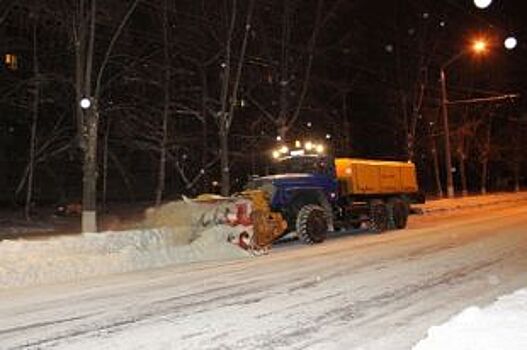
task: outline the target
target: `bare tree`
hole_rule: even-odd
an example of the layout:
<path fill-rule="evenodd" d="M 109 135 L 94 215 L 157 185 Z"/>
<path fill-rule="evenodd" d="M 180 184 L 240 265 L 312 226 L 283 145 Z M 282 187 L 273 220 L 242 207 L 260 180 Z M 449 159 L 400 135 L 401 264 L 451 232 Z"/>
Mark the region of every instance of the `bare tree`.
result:
<path fill-rule="evenodd" d="M 489 175 L 489 161 L 491 157 L 491 145 L 492 121 L 488 120 L 478 138 L 475 144 L 478 150 L 478 159 L 481 167 L 480 184 L 480 194 L 487 194 L 487 183 Z"/>
<path fill-rule="evenodd" d="M 269 56 L 267 61 L 272 63 L 258 62 L 266 66 L 273 66 L 273 62 L 278 61 L 278 74 L 269 72 L 268 83 L 274 81 L 273 75 L 277 75 L 278 86 L 277 90 L 278 98 L 278 110 L 261 102 L 261 97 L 254 92 L 247 95 L 249 99 L 276 129 L 277 136 L 285 140 L 288 133 L 300 117 L 306 101 L 310 87 L 313 83 L 312 76 L 313 67 L 317 53 L 317 46 L 321 32 L 334 16 L 342 4 L 340 0 L 334 2 L 328 10 L 324 11 L 324 0 L 318 0 L 315 5 L 313 24 L 307 42 L 297 43 L 292 39 L 291 30 L 294 25 L 291 18 L 299 11 L 304 11 L 304 7 L 294 7 L 294 2 L 288 0 L 283 3 L 281 11 L 281 35 L 279 39 L 279 55 L 277 59 L 271 49 L 264 48 L 264 52 Z M 274 41 L 275 39 L 264 38 L 265 41 Z M 294 68 L 292 62 L 297 63 Z"/>
<path fill-rule="evenodd" d="M 230 187 L 229 140 L 229 133 L 234 116 L 235 108 L 238 103 L 238 93 L 247 47 L 249 34 L 251 27 L 254 4 L 254 0 L 250 0 L 244 23 L 244 29 L 242 41 L 238 59 L 237 60 L 237 65 L 232 56 L 233 44 L 236 23 L 237 5 L 237 0 L 233 0 L 230 10 L 230 22 L 227 33 L 225 45 L 225 56 L 222 65 L 222 82 L 220 96 L 220 109 L 215 117 L 218 124 L 218 131 L 220 155 L 221 179 L 221 193 L 225 196 L 229 195 Z"/>
<path fill-rule="evenodd" d="M 163 96 L 164 102 L 162 118 L 162 133 L 159 157 L 158 184 L 157 185 L 155 202 L 156 206 L 160 205 L 162 200 L 165 187 L 166 172 L 167 152 L 168 130 L 169 107 L 170 99 L 170 78 L 171 72 L 170 67 L 169 44 L 169 34 L 168 11 L 168 0 L 164 0 L 164 4 L 162 20 L 163 44 L 163 60 L 164 66 L 163 89 Z"/>
<path fill-rule="evenodd" d="M 452 133 L 453 144 L 455 149 L 458 160 L 460 177 L 461 183 L 462 195 L 467 197 L 468 192 L 466 168 L 468 157 L 471 152 L 470 147 L 473 142 L 477 130 L 482 122 L 482 118 L 469 118 L 469 109 L 465 109 L 462 113 L 462 121 Z"/>
<path fill-rule="evenodd" d="M 125 26 L 139 3 L 139 0 L 132 1 L 123 17 L 119 22 L 106 49 L 98 69 L 94 70 L 95 40 L 97 21 L 97 0 L 79 0 L 75 20 L 74 34 L 76 65 L 76 101 L 77 105 L 82 98 L 88 98 L 91 102 L 90 108 L 83 110 L 77 107 L 77 118 L 80 138 L 79 142 L 84 154 L 83 165 L 83 189 L 82 232 L 97 232 L 97 151 L 99 116 L 99 108 L 103 78 L 106 68 L 115 45 Z M 93 84 L 91 78 L 95 77 Z"/>
<path fill-rule="evenodd" d="M 35 152 L 36 144 L 37 126 L 39 115 L 40 93 L 40 84 L 39 82 L 40 76 L 38 57 L 37 35 L 38 21 L 36 13 L 32 13 L 33 25 L 32 35 L 33 43 L 33 87 L 34 91 L 32 111 L 32 116 L 30 136 L 29 156 L 28 165 L 28 176 L 26 190 L 26 194 L 24 212 L 26 220 L 30 220 L 34 184 L 35 162 Z"/>

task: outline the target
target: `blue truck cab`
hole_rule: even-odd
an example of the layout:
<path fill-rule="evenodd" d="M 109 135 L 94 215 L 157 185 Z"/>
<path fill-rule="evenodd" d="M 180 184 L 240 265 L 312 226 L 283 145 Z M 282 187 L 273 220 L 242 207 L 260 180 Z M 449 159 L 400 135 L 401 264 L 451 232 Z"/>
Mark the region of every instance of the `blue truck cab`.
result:
<path fill-rule="evenodd" d="M 298 156 L 285 156 L 275 162 L 272 175 L 252 178 L 247 187 L 251 189 L 260 189 L 267 193 L 272 211 L 281 213 L 288 223 L 288 232 L 296 230 L 299 235 L 308 243 L 317 243 L 325 239 L 326 231 L 333 229 L 333 207 L 338 199 L 338 183 L 336 177 L 334 161 L 329 155 L 310 154 Z"/>

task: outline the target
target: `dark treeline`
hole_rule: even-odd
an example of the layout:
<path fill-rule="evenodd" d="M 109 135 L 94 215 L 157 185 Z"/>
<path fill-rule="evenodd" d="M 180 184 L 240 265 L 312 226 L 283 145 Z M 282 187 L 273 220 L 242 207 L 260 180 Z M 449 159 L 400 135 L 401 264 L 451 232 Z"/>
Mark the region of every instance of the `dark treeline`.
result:
<path fill-rule="evenodd" d="M 276 145 L 276 136 L 286 140 L 331 137 L 327 144 L 339 155 L 393 159 L 412 159 L 418 166 L 421 185 L 428 193 L 438 193 L 444 181 L 444 144 L 440 116 L 439 66 L 462 49 L 473 33 L 499 32 L 500 18 L 491 21 L 474 14 L 468 7 L 435 1 L 263 0 L 74 0 L 13 0 L 0 3 L 0 92 L 0 201 L 7 205 L 83 200 L 89 210 L 106 201 L 161 201 L 202 192 L 231 192 L 241 189 L 248 175 L 265 173 L 269 163 L 269 149 Z M 519 186 L 525 167 L 523 106 L 518 98 L 449 107 L 455 185 L 458 192 L 509 189 Z M 467 57 L 448 68 L 448 88 L 450 100 L 492 96 L 506 92 L 521 93 L 525 86 L 518 85 L 522 60 L 498 49 L 486 58 Z M 85 111 L 78 106 L 82 97 L 90 98 L 91 107 Z"/>

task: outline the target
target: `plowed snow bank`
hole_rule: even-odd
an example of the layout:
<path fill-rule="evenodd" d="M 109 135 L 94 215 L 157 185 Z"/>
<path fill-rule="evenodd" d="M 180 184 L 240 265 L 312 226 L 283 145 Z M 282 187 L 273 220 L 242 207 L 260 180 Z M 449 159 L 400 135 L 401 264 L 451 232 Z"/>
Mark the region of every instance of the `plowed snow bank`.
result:
<path fill-rule="evenodd" d="M 166 228 L 115 232 L 90 233 L 77 236 L 58 237 L 45 240 L 0 241 L 0 289 L 50 283 L 79 280 L 92 276 L 103 275 L 160 267 L 179 263 L 240 258 L 249 256 L 247 252 L 232 244 L 227 242 L 227 237 L 240 231 L 243 227 L 232 227 L 224 225 L 217 225 L 200 232 L 192 243 L 182 245 L 180 236 L 177 231 Z"/>

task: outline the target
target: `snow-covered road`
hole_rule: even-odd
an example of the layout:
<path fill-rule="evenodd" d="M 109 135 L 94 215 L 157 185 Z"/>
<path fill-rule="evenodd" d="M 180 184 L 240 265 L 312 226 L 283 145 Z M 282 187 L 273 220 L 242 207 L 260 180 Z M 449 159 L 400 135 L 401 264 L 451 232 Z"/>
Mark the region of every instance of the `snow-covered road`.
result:
<path fill-rule="evenodd" d="M 84 349 L 393 349 L 408 349 L 424 337 L 429 326 L 442 323 L 467 306 L 491 303 L 496 297 L 527 286 L 527 205 L 510 203 L 499 207 L 475 209 L 462 213 L 429 217 L 412 217 L 409 229 L 380 235 L 366 234 L 336 237 L 320 245 L 308 247 L 297 244 L 282 245 L 263 258 L 218 263 L 204 263 L 89 279 L 82 282 L 0 292 L 0 349 L 53 348 Z"/>

